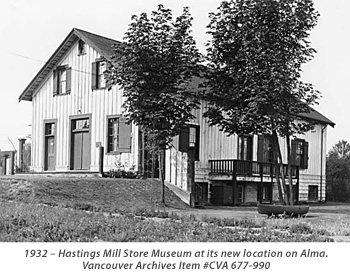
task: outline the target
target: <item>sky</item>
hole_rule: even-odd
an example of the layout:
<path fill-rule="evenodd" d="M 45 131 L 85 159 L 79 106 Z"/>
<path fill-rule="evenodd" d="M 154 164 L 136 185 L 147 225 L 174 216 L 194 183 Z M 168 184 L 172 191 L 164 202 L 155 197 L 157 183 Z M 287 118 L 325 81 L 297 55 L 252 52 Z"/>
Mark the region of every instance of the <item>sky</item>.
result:
<path fill-rule="evenodd" d="M 0 150 L 9 150 L 18 149 L 18 139 L 27 137 L 31 134 L 32 109 L 31 102 L 23 101 L 18 103 L 18 97 L 67 35 L 75 27 L 121 41 L 133 15 L 145 12 L 149 13 L 157 8 L 157 4 L 162 4 L 173 11 L 174 17 L 180 14 L 184 6 L 188 6 L 193 17 L 193 35 L 201 52 L 205 54 L 205 43 L 211 37 L 205 33 L 209 21 L 208 12 L 215 12 L 221 0 L 112 0 L 62 0 L 58 1 L 44 0 L 0 0 L 0 61 Z M 304 66 L 303 80 L 313 84 L 315 88 L 321 92 L 322 97 L 315 109 L 337 124 L 335 128 L 328 126 L 327 151 L 340 140 L 344 139 L 350 142 L 350 129 L 348 119 L 350 112 L 350 94 L 348 90 L 350 86 L 349 68 L 350 58 L 348 42 L 350 33 L 350 21 L 348 14 L 350 7 L 350 0 L 314 0 L 315 7 L 321 15 L 318 24 L 311 33 L 310 38 L 311 44 L 317 51 L 313 60 Z"/>

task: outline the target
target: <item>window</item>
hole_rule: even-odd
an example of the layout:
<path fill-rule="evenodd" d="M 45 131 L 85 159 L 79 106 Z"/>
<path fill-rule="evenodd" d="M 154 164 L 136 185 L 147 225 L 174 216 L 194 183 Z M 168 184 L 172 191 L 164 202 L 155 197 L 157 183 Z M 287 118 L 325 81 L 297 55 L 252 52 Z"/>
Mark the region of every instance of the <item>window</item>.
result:
<path fill-rule="evenodd" d="M 262 201 L 271 201 L 271 196 L 272 188 L 271 183 L 264 183 L 262 189 Z"/>
<path fill-rule="evenodd" d="M 46 123 L 45 126 L 45 136 L 50 136 L 55 135 L 55 123 Z"/>
<path fill-rule="evenodd" d="M 313 201 L 318 200 L 318 186 L 316 185 L 309 185 L 308 188 L 308 199 L 309 201 Z"/>
<path fill-rule="evenodd" d="M 189 126 L 185 128 L 180 132 L 179 139 L 179 151 L 182 152 L 188 152 L 189 148 L 193 148 L 194 150 L 194 155 L 195 161 L 199 161 L 199 156 L 200 136 L 200 127 L 197 125 L 189 125 Z"/>
<path fill-rule="evenodd" d="M 98 60 L 98 61 L 92 63 L 92 88 L 93 90 L 98 89 L 106 88 L 106 80 L 104 76 L 104 72 L 105 72 L 107 68 L 107 64 L 106 61 L 102 60 Z"/>
<path fill-rule="evenodd" d="M 252 136 L 239 136 L 238 139 L 238 159 L 243 160 L 252 160 L 252 156 L 253 140 Z"/>
<path fill-rule="evenodd" d="M 65 94 L 69 94 L 71 90 L 71 70 L 72 69 L 67 66 L 59 66 L 54 70 L 53 75 L 53 93 L 54 95 Z"/>
<path fill-rule="evenodd" d="M 107 153 L 131 153 L 131 124 L 128 124 L 128 121 L 120 116 L 114 116 L 112 117 L 108 117 L 107 122 L 108 126 L 107 133 Z"/>
<path fill-rule="evenodd" d="M 85 53 L 85 42 L 81 40 L 79 40 L 78 45 L 78 55 L 84 55 Z"/>
<path fill-rule="evenodd" d="M 237 185 L 238 199 L 238 203 L 241 204 L 245 202 L 245 186 L 243 185 Z"/>
<path fill-rule="evenodd" d="M 297 165 L 302 169 L 307 169 L 308 167 L 308 142 L 302 139 L 293 139 L 291 145 L 291 152 L 292 164 Z"/>
<path fill-rule="evenodd" d="M 272 136 L 268 135 L 259 135 L 258 138 L 258 153 L 257 158 L 258 162 L 271 163 L 273 163 L 276 157 L 276 155 L 275 151 L 273 147 Z"/>
<path fill-rule="evenodd" d="M 73 126 L 72 130 L 85 130 L 90 128 L 89 122 L 90 124 L 90 119 L 88 118 L 86 119 L 80 119 L 76 120 L 73 122 Z"/>

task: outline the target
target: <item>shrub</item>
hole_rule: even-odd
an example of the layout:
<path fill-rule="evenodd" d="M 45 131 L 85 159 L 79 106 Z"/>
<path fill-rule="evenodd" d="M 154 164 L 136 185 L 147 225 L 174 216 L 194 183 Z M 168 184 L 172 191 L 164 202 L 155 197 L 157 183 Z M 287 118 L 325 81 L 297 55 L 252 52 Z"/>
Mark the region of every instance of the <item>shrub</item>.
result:
<path fill-rule="evenodd" d="M 290 226 L 289 230 L 291 233 L 300 234 L 312 234 L 313 232 L 311 226 L 305 223 L 298 223 Z"/>

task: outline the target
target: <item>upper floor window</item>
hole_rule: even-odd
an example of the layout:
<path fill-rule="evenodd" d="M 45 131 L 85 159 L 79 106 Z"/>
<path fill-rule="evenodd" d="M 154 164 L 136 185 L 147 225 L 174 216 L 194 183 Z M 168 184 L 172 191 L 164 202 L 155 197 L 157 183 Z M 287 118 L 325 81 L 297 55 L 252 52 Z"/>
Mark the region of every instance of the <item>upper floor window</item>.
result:
<path fill-rule="evenodd" d="M 102 60 L 97 60 L 97 61 L 92 63 L 92 88 L 93 90 L 98 89 L 106 88 L 106 81 L 104 76 L 104 72 L 105 72 L 107 68 L 107 64 L 106 61 Z"/>
<path fill-rule="evenodd" d="M 253 149 L 253 137 L 251 136 L 239 136 L 238 139 L 238 159 L 241 160 L 252 160 L 253 154 L 252 155 Z"/>
<path fill-rule="evenodd" d="M 54 95 L 63 94 L 69 94 L 71 90 L 71 68 L 66 65 L 62 66 L 60 66 L 55 69 L 53 73 L 53 93 Z"/>
<path fill-rule="evenodd" d="M 294 165 L 298 165 L 301 169 L 307 169 L 308 167 L 308 142 L 307 142 L 303 139 L 293 139 L 291 143 L 291 156 L 292 162 Z"/>
<path fill-rule="evenodd" d="M 179 137 L 179 151 L 184 152 L 188 152 L 188 148 L 193 148 L 194 152 L 194 159 L 195 161 L 199 161 L 200 135 L 200 127 L 197 125 L 188 125 L 190 126 L 186 127 L 180 132 Z"/>
<path fill-rule="evenodd" d="M 276 158 L 276 153 L 273 144 L 273 140 L 271 135 L 259 135 L 258 138 L 258 147 L 257 158 L 258 162 L 271 163 L 273 163 L 274 162 Z"/>
<path fill-rule="evenodd" d="M 81 40 L 79 40 L 78 45 L 78 55 L 84 55 L 85 53 L 85 42 Z"/>

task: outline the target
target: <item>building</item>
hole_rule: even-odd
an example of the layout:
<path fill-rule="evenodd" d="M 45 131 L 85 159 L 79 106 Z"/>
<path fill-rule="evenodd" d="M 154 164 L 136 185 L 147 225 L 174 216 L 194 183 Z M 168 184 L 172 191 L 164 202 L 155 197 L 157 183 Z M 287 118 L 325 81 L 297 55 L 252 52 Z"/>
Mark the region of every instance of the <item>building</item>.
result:
<path fill-rule="evenodd" d="M 7 151 L 0 151 L 0 175 L 13 175 L 15 172 L 15 160 L 17 151 L 9 150 Z"/>
<path fill-rule="evenodd" d="M 195 171 L 194 175 L 196 202 L 200 204 L 208 203 L 222 205 L 256 204 L 257 202 L 268 203 L 278 201 L 278 188 L 276 182 L 275 168 L 273 162 L 274 152 L 270 136 L 245 136 L 234 135 L 229 137 L 216 127 L 209 126 L 208 122 L 201 116 L 207 104 L 203 101 L 200 109 L 196 110 L 196 119 L 191 122 L 188 129 L 175 138 L 175 147 L 166 152 L 166 180 L 176 186 L 189 192 L 193 190 L 189 184 L 189 169 L 188 160 L 189 148 L 193 147 Z M 326 196 L 326 181 L 325 174 L 327 125 L 334 127 L 334 123 L 315 110 L 303 116 L 313 120 L 317 123 L 314 129 L 293 139 L 291 143 L 292 171 L 295 198 L 299 201 L 324 201 Z M 287 160 L 287 150 L 285 142 L 281 137 L 279 141 L 283 159 Z M 285 164 L 284 171 L 288 171 Z"/>
<path fill-rule="evenodd" d="M 38 173 L 96 173 L 113 169 L 132 169 L 147 174 L 149 165 L 150 157 L 143 145 L 144 137 L 136 126 L 128 123 L 122 116 L 122 106 L 123 100 L 122 91 L 115 85 L 108 90 L 102 74 L 106 65 L 102 57 L 109 58 L 113 53 L 112 46 L 121 42 L 77 29 L 73 29 L 21 94 L 19 100 L 31 101 L 33 106 L 31 170 Z M 252 203 L 259 201 L 273 202 L 276 193 L 273 174 L 269 163 L 269 137 L 247 136 L 236 136 L 228 137 L 215 127 L 210 127 L 202 117 L 202 111 L 206 104 L 202 101 L 202 108 L 195 111 L 196 118 L 182 134 L 174 139 L 174 148 L 166 152 L 165 179 L 169 184 L 188 193 L 196 194 L 195 199 L 197 203 L 231 204 Z M 314 130 L 295 140 L 293 146 L 298 162 L 293 168 L 296 187 L 299 186 L 298 199 L 303 200 L 325 200 L 325 164 L 326 126 L 335 124 L 314 110 L 310 115 L 318 124 Z M 193 152 L 194 164 L 188 161 L 189 152 Z"/>

